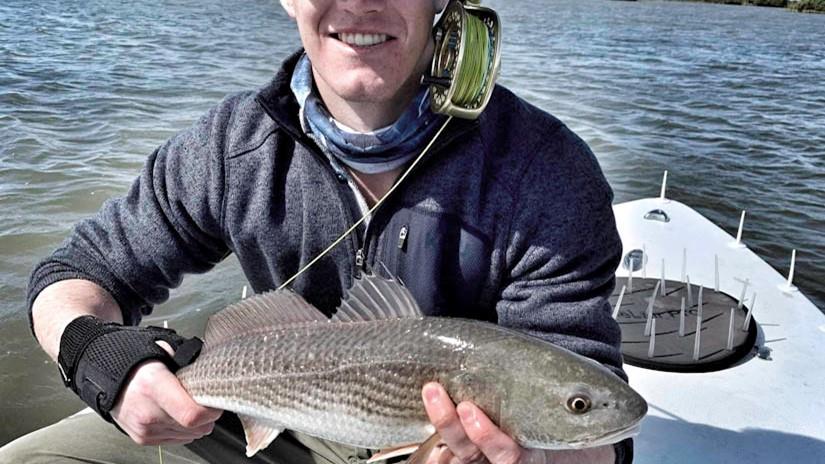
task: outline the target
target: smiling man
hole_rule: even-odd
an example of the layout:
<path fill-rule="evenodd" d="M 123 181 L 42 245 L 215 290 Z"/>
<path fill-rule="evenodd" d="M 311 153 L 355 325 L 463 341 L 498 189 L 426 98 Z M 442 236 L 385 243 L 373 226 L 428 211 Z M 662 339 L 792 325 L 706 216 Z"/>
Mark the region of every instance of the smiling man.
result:
<path fill-rule="evenodd" d="M 191 128 L 172 138 L 155 151 L 125 197 L 107 202 L 97 216 L 78 224 L 65 243 L 35 268 L 30 281 L 29 300 L 33 330 L 42 347 L 60 366 L 65 383 L 98 413 L 72 417 L 20 439 L 0 450 L 1 462 L 156 462 L 157 448 L 137 446 L 163 444 L 165 463 L 242 462 L 361 463 L 371 452 L 338 445 L 297 433 L 283 433 L 269 448 L 247 461 L 234 416 L 196 405 L 171 371 L 192 360 L 197 348 L 171 331 L 132 328 L 189 273 L 207 271 L 230 253 L 235 253 L 256 293 L 277 288 L 326 247 L 382 197 L 447 120 L 429 109 L 429 93 L 420 83 L 433 57 L 432 24 L 447 0 L 282 0 L 282 5 L 297 24 L 304 50 L 288 58 L 272 82 L 260 90 L 228 97 Z M 619 331 L 607 304 L 621 250 L 611 208 L 612 194 L 589 147 L 559 121 L 498 86 L 480 119 L 451 121 L 426 158 L 357 232 L 292 283 L 293 290 L 330 315 L 355 276 L 366 269 L 384 267 L 405 282 L 426 315 L 488 320 L 535 335 L 599 361 L 622 377 Z M 471 403 L 454 405 L 441 386 L 432 382 L 423 388 L 422 403 L 443 441 L 428 458 L 429 463 L 612 463 L 632 460 L 631 442 L 586 450 L 557 452 L 522 449 Z M 162 351 L 154 342 L 167 341 Z"/>
<path fill-rule="evenodd" d="M 357 131 L 366 132 L 390 125 L 395 122 L 421 88 L 421 76 L 428 70 L 433 53 L 432 22 L 436 8 L 441 9 L 447 0 L 439 0 L 437 5 L 428 1 L 352 2 L 304 1 L 281 1 L 282 5 L 297 24 L 303 46 L 312 65 L 313 81 L 324 104 L 336 120 Z"/>

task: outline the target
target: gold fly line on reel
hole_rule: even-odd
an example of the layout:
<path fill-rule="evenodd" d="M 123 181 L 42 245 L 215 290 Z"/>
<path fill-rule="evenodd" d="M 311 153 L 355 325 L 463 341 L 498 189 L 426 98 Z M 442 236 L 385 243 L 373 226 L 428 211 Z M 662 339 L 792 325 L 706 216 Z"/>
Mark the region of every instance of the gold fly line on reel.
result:
<path fill-rule="evenodd" d="M 429 85 L 432 111 L 449 116 L 434 136 L 393 185 L 369 210 L 337 239 L 276 289 L 283 290 L 338 245 L 379 208 L 385 201 L 404 181 L 429 151 L 454 117 L 466 119 L 476 119 L 483 111 L 491 97 L 500 68 L 501 32 L 499 17 L 493 9 L 479 6 L 480 0 L 451 0 L 434 28 L 435 40 L 435 51 L 430 75 L 422 77 L 422 83 Z"/>
<path fill-rule="evenodd" d="M 494 10 L 479 5 L 480 1 L 466 1 L 452 0 L 446 8 L 434 30 L 435 38 L 435 50 L 430 75 L 424 77 L 422 81 L 430 86 L 432 110 L 436 112 L 466 119 L 475 119 L 481 114 L 491 97 L 500 68 L 501 40 L 501 27 L 499 17 Z"/>

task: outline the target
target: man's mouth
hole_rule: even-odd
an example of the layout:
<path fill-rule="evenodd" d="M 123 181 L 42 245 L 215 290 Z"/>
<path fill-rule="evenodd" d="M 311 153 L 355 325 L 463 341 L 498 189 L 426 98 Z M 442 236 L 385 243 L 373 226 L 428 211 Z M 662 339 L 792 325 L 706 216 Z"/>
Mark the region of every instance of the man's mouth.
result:
<path fill-rule="evenodd" d="M 392 37 L 385 34 L 359 33 L 335 33 L 330 35 L 336 39 L 354 47 L 369 47 L 381 44 L 393 39 Z"/>

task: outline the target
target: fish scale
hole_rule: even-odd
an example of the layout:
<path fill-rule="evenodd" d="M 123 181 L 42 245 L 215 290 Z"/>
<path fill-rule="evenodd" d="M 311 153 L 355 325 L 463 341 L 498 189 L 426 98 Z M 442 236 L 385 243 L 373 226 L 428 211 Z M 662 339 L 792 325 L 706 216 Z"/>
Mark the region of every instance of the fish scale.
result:
<path fill-rule="evenodd" d="M 193 397 L 207 406 L 224 407 L 231 404 L 256 403 L 254 416 L 277 416 L 287 411 L 291 417 L 298 411 L 312 411 L 323 416 L 323 430 L 317 430 L 316 414 L 302 414 L 300 423 L 290 423 L 290 428 L 334 441 L 362 447 L 381 447 L 396 443 L 422 441 L 426 438 L 428 424 L 421 400 L 421 388 L 426 382 L 439 379 L 448 372 L 461 370 L 463 351 L 478 341 L 495 334 L 471 329 L 464 320 L 442 320 L 433 318 L 349 323 L 320 322 L 254 333 L 205 349 L 195 368 L 183 368 L 179 374 L 180 380 Z M 352 429 L 370 421 L 383 423 L 370 438 L 355 438 L 359 431 Z M 387 419 L 395 419 L 395 427 Z"/>

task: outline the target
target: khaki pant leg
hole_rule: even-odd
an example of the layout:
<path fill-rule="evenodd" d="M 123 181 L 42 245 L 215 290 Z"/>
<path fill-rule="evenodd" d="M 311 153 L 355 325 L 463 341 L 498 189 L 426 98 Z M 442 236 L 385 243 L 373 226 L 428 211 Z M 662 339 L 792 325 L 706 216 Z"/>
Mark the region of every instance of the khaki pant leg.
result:
<path fill-rule="evenodd" d="M 224 413 L 211 434 L 186 446 L 188 449 L 211 463 L 234 464 L 363 464 L 370 455 L 368 451 L 338 444 L 296 432 L 285 431 L 265 449 L 255 454 L 251 459 L 245 458 L 245 450 L 246 444 L 242 427 L 236 416 L 230 413 Z"/>
<path fill-rule="evenodd" d="M 160 464 L 158 446 L 141 446 L 93 413 L 85 413 L 64 419 L 57 423 L 26 435 L 0 448 L 0 464 L 76 464 L 83 463 L 106 464 Z M 249 464 L 362 464 L 369 455 L 368 451 L 337 444 L 302 434 L 286 431 L 266 449 L 258 453 L 251 459 L 245 457 L 245 441 L 236 418 L 226 412 L 210 435 L 185 446 L 163 445 L 161 449 L 164 464 L 207 464 L 211 463 L 230 464 L 238 463 Z"/>
<path fill-rule="evenodd" d="M 128 437 L 93 413 L 83 413 L 62 420 L 54 424 L 21 437 L 0 449 L 0 464 L 72 464 L 83 463 L 106 464 L 156 464 L 160 462 L 158 446 L 141 446 L 136 444 Z M 207 462 L 183 446 L 162 446 L 163 464 L 207 464 Z"/>

